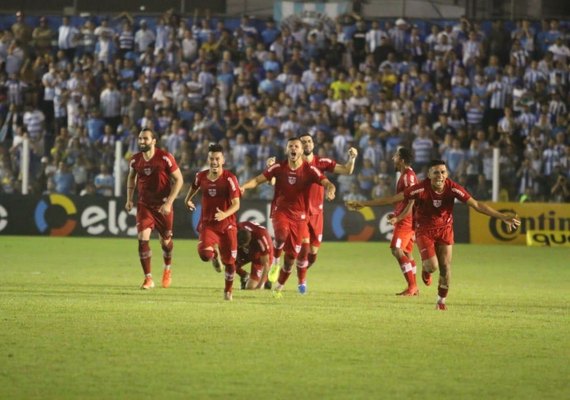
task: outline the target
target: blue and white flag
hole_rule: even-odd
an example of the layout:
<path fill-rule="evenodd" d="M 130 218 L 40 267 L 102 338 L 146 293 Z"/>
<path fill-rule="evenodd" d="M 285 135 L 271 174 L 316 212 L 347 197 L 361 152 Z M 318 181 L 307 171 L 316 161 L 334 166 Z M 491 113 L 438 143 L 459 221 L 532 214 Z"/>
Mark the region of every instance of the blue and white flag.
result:
<path fill-rule="evenodd" d="M 350 1 L 328 2 L 305 2 L 283 1 L 276 1 L 274 4 L 274 18 L 278 23 L 287 18 L 293 15 L 297 15 L 303 19 L 320 19 L 325 16 L 334 20 L 337 16 L 350 11 Z"/>

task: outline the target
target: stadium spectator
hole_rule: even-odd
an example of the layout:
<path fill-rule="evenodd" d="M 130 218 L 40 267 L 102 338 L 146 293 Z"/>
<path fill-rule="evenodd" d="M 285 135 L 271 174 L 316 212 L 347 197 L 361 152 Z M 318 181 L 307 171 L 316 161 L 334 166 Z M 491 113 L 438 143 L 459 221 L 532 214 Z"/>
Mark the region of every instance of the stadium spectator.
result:
<path fill-rule="evenodd" d="M 520 220 L 513 216 L 499 212 L 474 198 L 461 186 L 448 178 L 448 173 L 444 160 L 433 160 L 429 166 L 427 179 L 400 192 L 393 196 L 374 200 L 365 204 L 379 206 L 413 200 L 416 205 L 414 213 L 414 218 L 416 237 L 422 260 L 422 280 L 427 286 L 431 285 L 431 274 L 439 269 L 438 299 L 436 305 L 436 310 L 447 310 L 446 299 L 450 285 L 453 236 L 453 207 L 456 200 L 463 202 L 478 212 L 500 220 L 507 225 L 509 231 L 520 225 Z M 359 209 L 363 207 L 362 203 L 350 202 L 346 205 L 352 209 Z"/>
<path fill-rule="evenodd" d="M 149 244 L 152 229 L 158 232 L 163 254 L 164 267 L 162 278 L 162 287 L 167 288 L 171 286 L 171 270 L 173 243 L 172 239 L 174 214 L 172 206 L 183 185 L 183 177 L 173 156 L 163 150 L 156 148 L 157 138 L 155 133 L 149 129 L 142 129 L 138 136 L 139 152 L 133 155 L 129 162 L 129 174 L 127 180 L 127 197 L 125 207 L 126 211 L 130 212 L 134 205 L 134 197 L 135 185 L 137 189 L 137 224 L 139 257 L 145 277 L 141 289 L 151 289 L 155 286 L 152 278 L 151 267 L 151 250 Z"/>
<path fill-rule="evenodd" d="M 185 198 L 185 204 L 190 211 L 194 211 L 196 207 L 192 200 L 198 191 L 202 191 L 202 209 L 200 217 L 198 253 L 203 262 L 211 262 L 216 272 L 221 272 L 221 268 L 218 253 L 225 268 L 225 278 L 224 299 L 229 301 L 233 299 L 232 291 L 236 265 L 236 258 L 238 245 L 237 238 L 236 213 L 240 206 L 240 193 L 239 186 L 236 176 L 224 168 L 224 150 L 220 144 L 211 144 L 208 148 L 208 169 L 198 172 Z"/>

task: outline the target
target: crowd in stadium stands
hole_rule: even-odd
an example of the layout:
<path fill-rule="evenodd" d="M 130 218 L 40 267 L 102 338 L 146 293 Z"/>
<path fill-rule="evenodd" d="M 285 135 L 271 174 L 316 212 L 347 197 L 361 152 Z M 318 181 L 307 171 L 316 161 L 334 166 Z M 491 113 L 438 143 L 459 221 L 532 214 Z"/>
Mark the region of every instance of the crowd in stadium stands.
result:
<path fill-rule="evenodd" d="M 358 147 L 360 154 L 355 174 L 330 178 L 337 184 L 339 200 L 376 198 L 394 192 L 394 169 L 389 159 L 398 145 L 413 149 L 415 169 L 421 179 L 431 158 L 445 159 L 452 179 L 465 186 L 479 200 L 491 199 L 493 147 L 500 148 L 501 201 L 569 201 L 570 143 L 569 115 L 570 35 L 557 19 L 535 23 L 521 19 L 508 31 L 500 20 L 482 23 L 464 18 L 446 26 L 424 23 L 425 30 L 401 18 L 390 21 L 367 21 L 355 14 L 346 14 L 327 25 L 323 20 L 309 27 L 299 19 L 287 25 L 243 17 L 236 29 L 228 29 L 223 20 L 207 18 L 186 20 L 169 10 L 152 22 L 125 15 L 115 19 L 86 19 L 82 25 L 74 26 L 66 16 L 55 30 L 43 16 L 32 27 L 19 12 L 14 24 L 0 32 L 0 193 L 20 192 L 22 141 L 27 136 L 30 140 L 30 192 L 113 196 L 113 170 L 116 140 L 124 143 L 123 174 L 126 178 L 128 156 L 137 151 L 137 135 L 143 126 L 159 132 L 161 145 L 176 157 L 187 185 L 204 165 L 209 142 L 219 142 L 225 150 L 228 166 L 242 183 L 261 172 L 268 157 L 282 158 L 286 139 L 308 131 L 313 134 L 317 154 L 344 162 L 349 146 Z M 272 199 L 272 186 L 262 185 L 248 197 Z"/>

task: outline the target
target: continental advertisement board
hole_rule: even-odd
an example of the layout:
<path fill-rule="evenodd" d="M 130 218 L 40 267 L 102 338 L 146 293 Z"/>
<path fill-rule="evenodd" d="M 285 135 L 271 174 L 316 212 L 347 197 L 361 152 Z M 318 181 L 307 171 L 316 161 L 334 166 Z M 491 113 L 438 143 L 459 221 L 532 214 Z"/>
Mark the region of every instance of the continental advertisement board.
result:
<path fill-rule="evenodd" d="M 550 203 L 505 203 L 497 202 L 488 204 L 499 211 L 516 213 L 522 222 L 520 228 L 512 232 L 508 232 L 505 224 L 494 218 L 490 218 L 469 208 L 470 234 L 470 242 L 476 244 L 496 244 L 541 245 L 545 246 L 566 245 L 570 242 L 570 204 Z"/>
<path fill-rule="evenodd" d="M 101 237 L 136 237 L 136 210 L 124 211 L 125 199 L 94 196 L 84 197 L 53 194 L 39 197 L 29 196 L 0 194 L 0 235 L 86 236 Z M 387 215 L 393 211 L 392 207 L 366 207 L 357 211 L 349 211 L 342 202 L 326 202 L 324 210 L 324 227 L 323 240 L 328 241 L 391 241 L 393 228 L 387 221 Z M 197 203 L 197 210 L 191 213 L 186 210 L 180 198 L 174 204 L 174 235 L 178 238 L 198 238 L 197 229 L 201 207 Z M 269 202 L 243 199 L 238 216 L 239 221 L 253 221 L 267 227 L 272 232 Z M 454 214 L 455 241 L 461 243 L 469 242 L 468 212 L 465 205 L 456 205 Z"/>

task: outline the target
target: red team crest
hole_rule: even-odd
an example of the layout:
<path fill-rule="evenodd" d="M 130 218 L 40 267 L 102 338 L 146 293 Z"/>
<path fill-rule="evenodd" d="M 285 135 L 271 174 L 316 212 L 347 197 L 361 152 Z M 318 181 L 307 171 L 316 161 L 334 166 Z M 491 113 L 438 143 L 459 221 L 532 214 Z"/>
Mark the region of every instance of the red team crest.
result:
<path fill-rule="evenodd" d="M 441 207 L 442 204 L 442 200 L 433 200 L 433 204 L 435 208 L 437 208 Z"/>
<path fill-rule="evenodd" d="M 297 178 L 296 176 L 288 176 L 288 183 L 292 185 L 296 184 Z"/>
<path fill-rule="evenodd" d="M 208 189 L 208 193 L 211 197 L 215 197 L 217 192 L 216 189 L 217 188 L 210 188 Z"/>
<path fill-rule="evenodd" d="M 152 173 L 152 168 L 148 167 L 145 167 L 143 170 L 144 174 L 148 176 Z"/>

